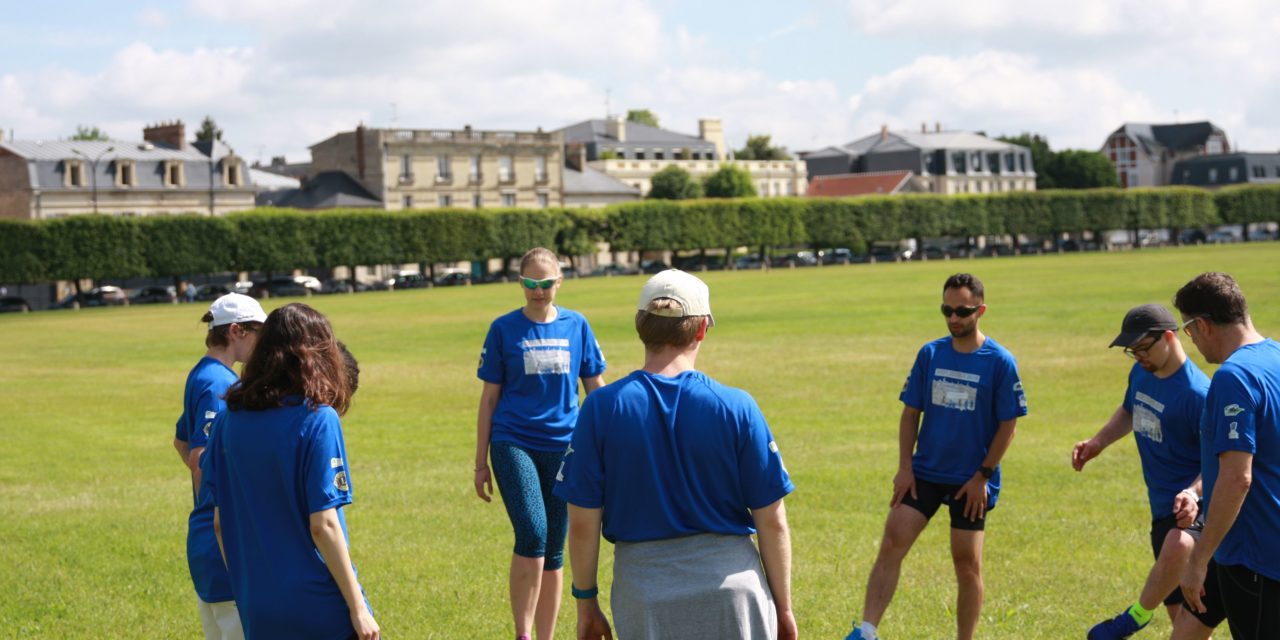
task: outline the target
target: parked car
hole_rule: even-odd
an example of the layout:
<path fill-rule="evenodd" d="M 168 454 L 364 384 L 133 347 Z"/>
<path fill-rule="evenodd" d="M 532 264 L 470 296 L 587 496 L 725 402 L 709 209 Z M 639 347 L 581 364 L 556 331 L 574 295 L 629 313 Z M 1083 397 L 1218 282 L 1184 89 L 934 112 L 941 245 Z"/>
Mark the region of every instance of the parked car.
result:
<path fill-rule="evenodd" d="M 695 255 L 678 258 L 673 258 L 673 266 L 678 269 L 689 272 L 696 272 L 706 270 L 720 270 L 724 268 L 724 261 L 722 256 L 716 255 L 708 255 L 704 256 L 700 255 Z"/>
<path fill-rule="evenodd" d="M 1212 244 L 1217 244 L 1234 243 L 1239 241 L 1239 239 L 1232 231 L 1221 229 L 1214 231 L 1206 236 L 1206 242 Z"/>
<path fill-rule="evenodd" d="M 1196 245 L 1204 244 L 1207 240 L 1207 235 L 1203 230 L 1195 228 L 1181 230 L 1179 237 L 1181 244 Z"/>
<path fill-rule="evenodd" d="M 771 262 L 774 267 L 786 267 L 815 266 L 818 261 L 817 257 L 810 251 L 801 251 L 778 256 L 774 256 Z"/>
<path fill-rule="evenodd" d="M 869 253 L 870 258 L 877 262 L 893 262 L 906 261 L 910 260 L 913 254 L 913 250 L 881 245 L 877 245 L 872 247 Z"/>
<path fill-rule="evenodd" d="M 471 273 L 464 271 L 450 271 L 438 276 L 435 281 L 436 286 L 459 286 L 471 284 Z"/>
<path fill-rule="evenodd" d="M 230 293 L 238 293 L 246 295 L 253 295 L 254 284 L 251 282 L 244 281 L 240 282 L 217 284 L 217 283 L 201 285 L 196 289 L 195 300 L 200 301 L 211 301 Z"/>
<path fill-rule="evenodd" d="M 389 288 L 396 290 L 403 290 L 427 287 L 429 283 L 428 279 L 425 275 L 415 272 L 402 272 L 388 280 Z"/>
<path fill-rule="evenodd" d="M 1248 237 L 1249 241 L 1253 242 L 1256 241 L 1269 241 L 1277 239 L 1277 234 L 1261 229 L 1257 230 L 1249 231 Z"/>
<path fill-rule="evenodd" d="M 61 309 L 72 308 L 78 304 L 81 307 L 116 306 L 128 304 L 128 299 L 124 290 L 115 286 L 100 286 L 78 294 L 71 294 L 59 301 L 55 307 Z"/>
<path fill-rule="evenodd" d="M 265 282 L 254 284 L 251 295 L 261 298 L 267 295 L 275 297 L 304 296 L 310 294 L 320 293 L 324 290 L 321 282 L 313 276 L 276 276 Z"/>
<path fill-rule="evenodd" d="M 134 291 L 129 297 L 130 304 L 138 304 L 159 303 L 172 304 L 177 302 L 177 295 L 175 287 L 171 286 L 144 286 Z"/>
<path fill-rule="evenodd" d="M 0 297 L 0 313 L 5 312 L 30 312 L 32 309 L 28 301 L 23 298 L 15 296 Z"/>
<path fill-rule="evenodd" d="M 328 294 L 341 293 L 363 292 L 373 290 L 375 287 L 355 279 L 353 286 L 352 280 L 343 278 L 331 278 L 323 282 L 322 293 Z"/>
<path fill-rule="evenodd" d="M 641 262 L 641 272 L 645 274 L 656 274 L 671 268 L 671 266 L 660 260 L 647 260 Z"/>
<path fill-rule="evenodd" d="M 829 251 L 825 251 L 821 252 L 821 261 L 825 264 L 849 264 L 854 261 L 854 255 L 851 249 L 847 248 L 835 248 Z"/>
<path fill-rule="evenodd" d="M 735 262 L 735 268 L 739 270 L 759 269 L 763 266 L 763 262 L 758 255 L 748 254 L 737 258 Z"/>
<path fill-rule="evenodd" d="M 615 276 L 630 275 L 632 272 L 623 266 L 618 264 L 610 264 L 598 266 L 592 271 L 591 275 L 596 276 Z"/>

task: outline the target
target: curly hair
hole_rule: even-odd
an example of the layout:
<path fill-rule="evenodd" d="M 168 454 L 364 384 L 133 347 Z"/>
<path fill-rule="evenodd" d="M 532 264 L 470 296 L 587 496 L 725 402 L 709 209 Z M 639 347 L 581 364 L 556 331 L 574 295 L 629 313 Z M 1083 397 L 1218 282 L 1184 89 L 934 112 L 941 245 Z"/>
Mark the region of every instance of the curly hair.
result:
<path fill-rule="evenodd" d="M 291 303 L 275 310 L 268 315 L 253 353 L 245 365 L 242 376 L 227 393 L 226 402 L 230 409 L 264 410 L 282 406 L 285 396 L 303 396 L 312 406 L 329 405 L 342 415 L 347 411 L 352 393 L 348 373 L 328 320 L 325 316 L 309 306 L 301 303 Z"/>

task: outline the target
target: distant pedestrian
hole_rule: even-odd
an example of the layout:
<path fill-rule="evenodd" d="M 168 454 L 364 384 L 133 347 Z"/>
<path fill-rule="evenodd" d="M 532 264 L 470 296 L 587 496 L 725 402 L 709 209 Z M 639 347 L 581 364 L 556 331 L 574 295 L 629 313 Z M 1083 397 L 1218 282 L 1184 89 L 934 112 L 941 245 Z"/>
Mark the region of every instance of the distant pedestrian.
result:
<path fill-rule="evenodd" d="M 185 284 L 185 289 L 184 294 L 187 302 L 192 303 L 195 301 L 197 292 L 197 287 L 188 280 Z"/>

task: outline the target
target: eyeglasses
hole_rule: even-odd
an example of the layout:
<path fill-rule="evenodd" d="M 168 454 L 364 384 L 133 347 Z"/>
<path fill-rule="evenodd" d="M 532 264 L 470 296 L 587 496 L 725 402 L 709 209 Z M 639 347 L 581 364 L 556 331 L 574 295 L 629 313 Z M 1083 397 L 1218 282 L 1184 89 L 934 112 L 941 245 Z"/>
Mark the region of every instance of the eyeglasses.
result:
<path fill-rule="evenodd" d="M 1204 316 L 1197 316 L 1189 319 L 1181 324 L 1179 328 L 1182 331 L 1189 337 L 1191 337 L 1191 327 L 1195 322 L 1195 321 L 1206 317 Z"/>
<path fill-rule="evenodd" d="M 954 314 L 960 318 L 967 318 L 977 312 L 981 305 L 975 306 L 969 306 L 953 307 L 943 304 L 940 309 L 943 316 L 945 317 L 949 317 Z"/>
<path fill-rule="evenodd" d="M 531 290 L 535 290 L 539 288 L 544 289 L 549 289 L 555 284 L 559 277 L 554 277 L 542 279 L 535 279 L 522 276 L 521 281 L 522 285 L 527 289 Z"/>
<path fill-rule="evenodd" d="M 1125 355 L 1136 360 L 1140 356 L 1145 357 L 1149 350 L 1155 346 L 1160 340 L 1159 336 L 1153 337 L 1152 341 L 1142 346 L 1134 346 L 1126 347 L 1123 351 Z"/>

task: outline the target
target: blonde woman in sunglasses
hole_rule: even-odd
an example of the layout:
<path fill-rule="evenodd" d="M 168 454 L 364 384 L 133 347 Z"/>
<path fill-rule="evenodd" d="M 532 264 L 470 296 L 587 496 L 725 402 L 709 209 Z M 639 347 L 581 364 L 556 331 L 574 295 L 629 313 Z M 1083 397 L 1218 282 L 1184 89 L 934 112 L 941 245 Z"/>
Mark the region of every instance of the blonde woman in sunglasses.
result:
<path fill-rule="evenodd" d="M 524 306 L 499 317 L 491 324 L 481 352 L 477 375 L 484 384 L 478 410 L 474 484 L 478 498 L 490 502 L 495 478 L 512 525 L 515 541 L 510 569 L 510 593 L 516 640 L 530 640 L 535 629 L 539 640 L 552 639 L 563 586 L 563 549 L 567 526 L 567 503 L 551 493 L 558 469 L 577 420 L 579 379 L 585 395 L 604 385 L 605 358 L 585 316 L 553 304 L 563 279 L 558 259 L 552 251 L 538 247 L 527 252 L 521 260 L 518 284 L 524 297 Z"/>

